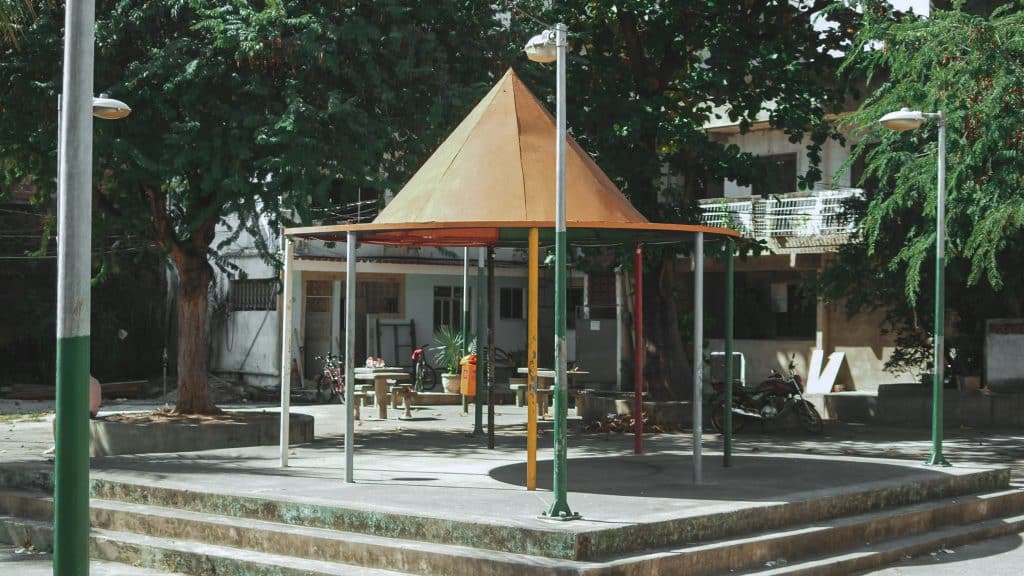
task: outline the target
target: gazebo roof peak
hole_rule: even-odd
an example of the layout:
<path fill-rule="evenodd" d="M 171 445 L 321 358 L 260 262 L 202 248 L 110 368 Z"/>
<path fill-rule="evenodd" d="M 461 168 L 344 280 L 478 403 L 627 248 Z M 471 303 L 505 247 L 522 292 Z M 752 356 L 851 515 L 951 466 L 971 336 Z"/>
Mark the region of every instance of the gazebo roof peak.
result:
<path fill-rule="evenodd" d="M 481 222 L 551 223 L 555 218 L 555 121 L 514 71 L 510 68 L 422 166 L 375 220 L 374 224 Z M 567 222 L 646 223 L 647 219 L 635 209 L 616 186 L 570 136 L 567 148 Z"/>

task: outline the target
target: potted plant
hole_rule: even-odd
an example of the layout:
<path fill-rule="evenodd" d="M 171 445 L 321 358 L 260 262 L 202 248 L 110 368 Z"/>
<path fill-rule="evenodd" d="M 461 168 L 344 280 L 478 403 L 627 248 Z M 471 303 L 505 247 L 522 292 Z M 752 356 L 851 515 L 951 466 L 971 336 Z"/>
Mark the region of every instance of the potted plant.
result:
<path fill-rule="evenodd" d="M 453 393 L 460 393 L 460 381 L 459 370 L 463 347 L 463 339 L 460 331 L 448 325 L 442 325 L 435 334 L 432 349 L 435 355 L 435 360 L 445 371 L 440 375 L 446 391 Z"/>

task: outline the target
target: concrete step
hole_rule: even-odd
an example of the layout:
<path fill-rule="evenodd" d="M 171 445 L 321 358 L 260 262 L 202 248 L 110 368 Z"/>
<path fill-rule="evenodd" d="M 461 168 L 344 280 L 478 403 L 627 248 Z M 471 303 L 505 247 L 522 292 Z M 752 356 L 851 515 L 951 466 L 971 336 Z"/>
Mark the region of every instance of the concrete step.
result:
<path fill-rule="evenodd" d="M 771 570 L 806 570 L 795 574 L 816 574 L 829 565 L 836 575 L 880 566 L 907 556 L 926 552 L 942 545 L 956 545 L 976 539 L 997 536 L 1024 528 L 1024 490 L 1018 488 L 997 492 L 957 497 L 712 542 L 588 562 L 584 562 L 385 537 L 122 502 L 93 499 L 91 504 L 94 532 L 110 535 L 108 547 L 124 546 L 141 554 L 178 557 L 189 551 L 211 557 L 203 561 L 231 563 L 235 560 L 215 558 L 205 546 L 252 552 L 416 574 L 523 576 L 535 574 L 584 574 L 592 576 L 659 574 L 711 575 L 743 570 L 762 570 L 766 563 L 784 559 L 791 563 Z M 26 520 L 7 531 L 43 550 L 48 549 L 46 522 Z M 124 534 L 177 542 L 180 546 L 171 552 L 142 552 L 142 543 L 126 538 Z M 40 494 L 24 491 L 0 498 L 22 510 L 32 508 L 19 500 L 36 497 Z M 98 557 L 123 562 L 124 558 L 106 553 Z M 166 565 L 167 569 L 188 572 L 191 568 Z M 0 528 L 12 525 L 11 519 L 0 518 Z M 33 510 L 45 510 L 46 499 Z"/>
<path fill-rule="evenodd" d="M 591 576 L 605 576 L 627 574 L 685 574 L 695 576 L 729 573 L 740 570 L 759 570 L 768 563 L 783 559 L 789 562 L 798 562 L 802 559 L 820 557 L 823 565 L 863 547 L 917 537 L 932 542 L 931 534 L 940 534 L 966 526 L 984 525 L 1012 532 L 1020 527 L 1017 518 L 1024 510 L 1024 491 L 1015 489 L 992 493 L 942 500 L 810 524 L 785 530 L 768 532 L 680 548 L 668 549 L 613 560 L 589 571 Z M 893 556 L 879 555 L 875 567 L 901 558 L 908 553 L 903 551 Z M 833 572 L 843 574 L 862 569 L 855 564 L 847 572 Z M 980 531 L 975 538 L 986 538 L 989 532 Z M 922 551 L 934 550 L 934 545 L 928 544 Z M 811 569 L 807 574 L 819 574 Z"/>
<path fill-rule="evenodd" d="M 738 576 L 837 576 L 857 573 L 881 568 L 905 558 L 913 558 L 942 549 L 955 547 L 974 542 L 1021 532 L 1024 527 L 1024 515 L 993 519 L 962 526 L 950 526 L 942 529 L 879 543 L 869 544 L 841 555 L 825 556 L 795 563 L 772 561 L 773 566 L 734 573 Z"/>
<path fill-rule="evenodd" d="M 416 574 L 443 574 L 453 576 L 475 576 L 481 574 L 492 576 L 551 576 L 575 574 L 591 565 L 586 563 L 452 545 L 384 537 L 372 535 L 179 510 L 130 503 L 92 499 L 90 507 L 93 527 L 112 532 L 141 534 L 178 541 L 193 540 L 236 549 L 252 550 L 262 553 L 288 556 Z"/>
<path fill-rule="evenodd" d="M 138 534 L 99 529 L 93 527 L 90 532 L 90 558 L 167 572 L 203 576 L 213 574 L 229 576 L 409 576 L 404 573 L 268 553 L 184 540 L 175 540 Z M 4 536 L 25 536 L 22 540 L 13 544 L 21 546 L 30 543 L 38 549 L 52 549 L 52 524 L 42 521 L 0 516 L 0 542 L 5 542 Z"/>
<path fill-rule="evenodd" d="M 121 534 L 131 533 L 180 542 L 191 541 L 200 546 L 207 544 L 271 554 L 416 574 L 519 576 L 573 574 L 590 565 L 585 563 L 467 547 L 393 538 L 197 512 L 93 498 L 90 503 L 92 529 Z M 0 505 L 11 511 L 30 511 L 35 520 L 14 521 L 13 534 L 20 536 L 17 543 L 30 542 L 40 550 L 51 550 L 52 498 L 33 491 L 0 491 Z M 0 527 L 4 526 L 4 517 L 0 517 Z M 33 528 L 26 534 L 26 526 Z"/>

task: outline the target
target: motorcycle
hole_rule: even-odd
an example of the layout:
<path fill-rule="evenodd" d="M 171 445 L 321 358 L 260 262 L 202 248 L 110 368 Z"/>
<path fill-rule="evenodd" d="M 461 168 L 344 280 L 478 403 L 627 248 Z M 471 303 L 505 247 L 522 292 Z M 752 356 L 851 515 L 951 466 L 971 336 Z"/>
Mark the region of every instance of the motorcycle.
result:
<path fill-rule="evenodd" d="M 793 411 L 801 426 L 808 432 L 820 434 L 823 430 L 823 420 L 813 404 L 803 398 L 802 391 L 802 381 L 799 375 L 793 373 L 793 365 L 791 361 L 789 375 L 772 370 L 766 380 L 750 389 L 733 382 L 732 425 L 733 432 L 738 432 L 747 420 L 774 421 Z M 711 422 L 714 429 L 721 433 L 725 427 L 725 383 L 713 383 L 714 393 L 709 401 L 711 409 Z"/>
<path fill-rule="evenodd" d="M 329 353 L 324 356 L 316 356 L 315 359 L 323 362 L 321 372 L 315 380 L 317 400 L 321 403 L 344 403 L 345 393 L 344 380 L 341 358 L 333 353 Z"/>

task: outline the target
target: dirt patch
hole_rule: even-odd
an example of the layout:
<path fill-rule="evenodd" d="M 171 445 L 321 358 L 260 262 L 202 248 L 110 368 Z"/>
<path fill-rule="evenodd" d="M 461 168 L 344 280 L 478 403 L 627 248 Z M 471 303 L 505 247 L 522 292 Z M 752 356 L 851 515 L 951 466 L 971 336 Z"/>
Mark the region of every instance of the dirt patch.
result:
<path fill-rule="evenodd" d="M 99 419 L 103 421 L 133 424 L 168 423 L 197 424 L 210 423 L 235 423 L 242 424 L 260 421 L 278 419 L 278 413 L 254 412 L 225 412 L 218 414 L 207 415 L 185 414 L 175 414 L 169 407 L 152 412 L 136 413 L 121 413 L 105 416 Z"/>

